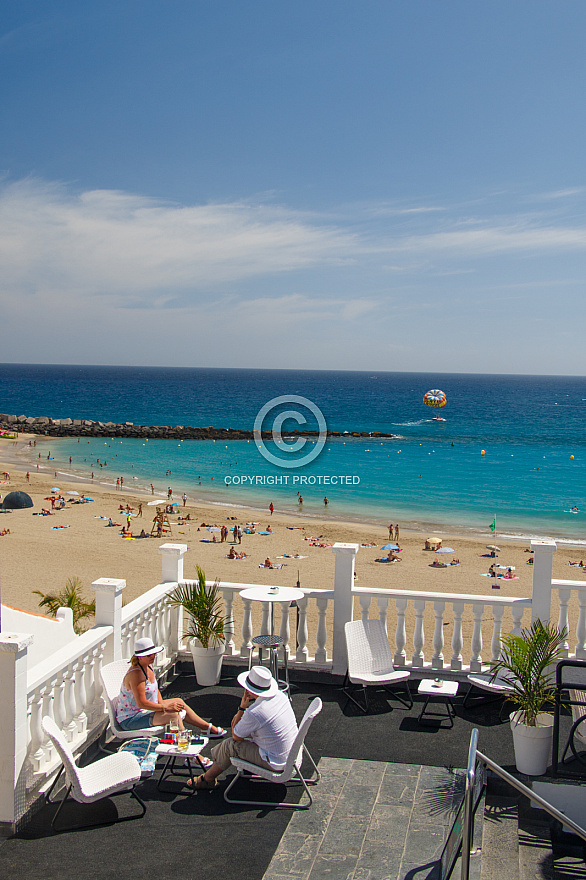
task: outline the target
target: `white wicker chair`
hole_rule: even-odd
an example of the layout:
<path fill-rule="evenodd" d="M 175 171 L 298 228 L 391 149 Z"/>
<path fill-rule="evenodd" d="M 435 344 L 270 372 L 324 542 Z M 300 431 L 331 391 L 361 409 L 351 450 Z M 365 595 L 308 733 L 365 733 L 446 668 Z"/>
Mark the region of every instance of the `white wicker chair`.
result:
<path fill-rule="evenodd" d="M 237 774 L 225 790 L 224 795 L 225 801 L 229 803 L 276 807 L 280 806 L 292 809 L 308 809 L 313 802 L 307 783 L 317 784 L 321 776 L 313 760 L 304 743 L 305 738 L 312 722 L 322 709 L 322 702 L 320 698 L 315 698 L 308 708 L 300 724 L 297 735 L 292 746 L 285 766 L 282 771 L 271 771 L 237 757 L 231 757 L 231 764 L 237 768 Z M 247 800 L 239 800 L 228 797 L 229 793 L 244 773 L 270 783 L 280 783 L 285 784 L 295 779 L 301 782 L 309 799 L 307 804 L 297 804 L 266 802 Z M 304 752 L 308 758 L 316 775 L 315 779 L 305 779 L 300 771 Z"/>
<path fill-rule="evenodd" d="M 579 761 L 582 765 L 586 765 L 586 759 L 583 753 L 586 748 L 586 691 L 571 689 L 569 695 L 571 701 L 572 725 L 562 757 L 562 763 L 566 762 L 566 756 L 570 748 L 575 759 Z"/>
<path fill-rule="evenodd" d="M 384 688 L 409 709 L 414 705 L 408 682 L 410 671 L 398 671 L 394 669 L 392 653 L 383 623 L 378 619 L 348 621 L 345 625 L 345 632 L 348 661 L 348 667 L 342 688 L 347 697 L 351 701 L 364 713 L 368 713 L 369 705 L 367 687 Z M 389 689 L 401 682 L 405 682 L 407 695 L 406 699 Z M 364 703 L 363 705 L 354 695 L 357 686 L 362 688 Z M 349 683 L 356 686 L 350 689 Z"/>
<path fill-rule="evenodd" d="M 116 717 L 116 708 L 120 693 L 120 688 L 124 677 L 129 668 L 129 660 L 122 660 L 113 662 L 102 667 L 100 673 L 104 691 L 104 696 L 108 712 L 111 732 L 118 739 L 132 739 L 142 736 L 157 737 L 164 732 L 164 726 L 149 726 L 143 729 L 125 730 L 119 727 Z"/>
<path fill-rule="evenodd" d="M 142 817 L 146 811 L 146 805 L 133 788 L 141 779 L 141 770 L 139 762 L 136 757 L 128 752 L 119 752 L 97 761 L 85 767 L 77 767 L 73 754 L 60 730 L 51 718 L 45 716 L 42 720 L 42 728 L 53 743 L 63 763 L 62 767 L 46 796 L 48 803 L 54 803 L 51 799 L 51 794 L 64 769 L 68 787 L 52 820 L 53 831 L 71 830 L 72 826 L 68 829 L 64 828 L 57 829 L 57 821 L 63 807 L 69 796 L 79 803 L 92 803 L 118 793 L 127 792 L 140 803 L 142 809 L 140 813 L 120 818 L 114 821 L 127 821 Z M 113 819 L 109 818 L 103 822 L 93 823 L 91 827 L 102 824 L 111 824 Z"/>
<path fill-rule="evenodd" d="M 503 700 L 500 710 L 499 715 L 501 721 L 506 719 L 503 718 L 503 712 L 507 701 L 507 697 L 514 693 L 514 688 L 508 679 L 501 677 L 498 673 L 494 680 L 490 673 L 485 674 L 481 673 L 472 673 L 467 676 L 470 686 L 464 698 L 462 705 L 465 709 L 472 709 L 490 704 L 499 700 Z M 475 688 L 492 695 L 492 697 L 483 699 L 469 706 L 469 699 Z"/>

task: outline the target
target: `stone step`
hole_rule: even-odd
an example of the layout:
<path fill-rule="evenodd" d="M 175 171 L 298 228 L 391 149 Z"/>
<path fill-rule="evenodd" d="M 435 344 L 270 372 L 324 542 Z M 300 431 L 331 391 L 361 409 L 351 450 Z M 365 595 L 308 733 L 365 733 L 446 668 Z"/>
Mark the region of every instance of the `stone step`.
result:
<path fill-rule="evenodd" d="M 481 880 L 586 880 L 586 865 L 584 861 L 584 851 L 580 841 L 572 835 L 563 832 L 545 811 L 534 808 L 529 800 L 514 791 L 499 778 L 489 773 L 488 777 L 483 824 L 481 868 L 480 873 Z"/>
<path fill-rule="evenodd" d="M 484 816 L 482 827 L 482 850 L 480 880 L 520 880 L 519 869 L 518 810 L 518 798 L 489 791 L 486 794 Z"/>

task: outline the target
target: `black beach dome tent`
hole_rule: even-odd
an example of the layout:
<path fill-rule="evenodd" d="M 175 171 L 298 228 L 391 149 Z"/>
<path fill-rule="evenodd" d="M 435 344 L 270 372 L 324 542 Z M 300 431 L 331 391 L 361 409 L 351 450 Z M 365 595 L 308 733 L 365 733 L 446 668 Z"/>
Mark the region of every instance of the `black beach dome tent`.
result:
<path fill-rule="evenodd" d="M 33 507 L 33 502 L 31 498 L 27 493 L 20 491 L 13 491 L 8 493 L 2 501 L 0 506 L 5 510 L 22 509 Z"/>

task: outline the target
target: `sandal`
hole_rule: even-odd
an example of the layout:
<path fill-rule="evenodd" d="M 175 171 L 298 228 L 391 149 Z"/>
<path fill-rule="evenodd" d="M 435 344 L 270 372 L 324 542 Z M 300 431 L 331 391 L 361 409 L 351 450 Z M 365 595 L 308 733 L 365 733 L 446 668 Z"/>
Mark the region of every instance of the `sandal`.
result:
<path fill-rule="evenodd" d="M 191 780 L 187 780 L 187 785 L 195 790 L 213 790 L 218 784 L 215 778 L 212 783 L 205 779 L 203 774 L 196 778 L 192 786 Z"/>
<path fill-rule="evenodd" d="M 204 772 L 212 766 L 213 762 L 210 758 L 200 755 L 199 755 L 197 759 L 199 764 L 204 770 Z M 190 764 L 190 759 L 186 758 L 184 762 L 184 766 L 188 767 Z"/>
<path fill-rule="evenodd" d="M 210 738 L 223 738 L 226 734 L 226 730 L 218 725 L 214 725 L 210 722 L 206 731 L 204 735 Z M 211 730 L 215 726 L 218 732 L 212 734 Z"/>

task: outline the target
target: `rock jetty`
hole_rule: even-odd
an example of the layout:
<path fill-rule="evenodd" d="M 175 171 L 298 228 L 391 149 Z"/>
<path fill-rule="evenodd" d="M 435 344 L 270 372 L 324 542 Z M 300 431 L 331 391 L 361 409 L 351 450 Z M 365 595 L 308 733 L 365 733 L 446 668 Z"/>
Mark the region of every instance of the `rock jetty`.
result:
<path fill-rule="evenodd" d="M 148 426 L 136 425 L 130 422 L 120 423 L 73 419 L 69 418 L 56 419 L 45 417 L 29 417 L 21 415 L 0 414 L 0 428 L 15 432 L 48 436 L 57 438 L 76 437 L 111 437 L 161 439 L 206 440 L 235 440 L 254 439 L 253 431 L 228 428 L 181 426 Z M 339 432 L 327 430 L 328 437 L 335 437 L 369 439 L 399 439 L 399 435 L 380 432 Z M 289 436 L 319 437 L 319 431 L 290 431 Z M 271 431 L 262 431 L 262 437 L 271 438 Z"/>

